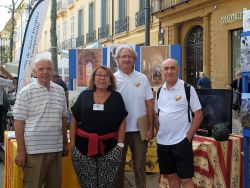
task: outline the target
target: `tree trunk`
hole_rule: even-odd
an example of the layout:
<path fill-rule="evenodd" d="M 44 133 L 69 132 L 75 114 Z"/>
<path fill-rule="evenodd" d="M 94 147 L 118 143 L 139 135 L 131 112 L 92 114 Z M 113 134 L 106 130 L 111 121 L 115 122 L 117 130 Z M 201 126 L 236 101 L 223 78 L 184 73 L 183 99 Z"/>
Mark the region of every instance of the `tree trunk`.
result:
<path fill-rule="evenodd" d="M 50 30 L 51 42 L 51 58 L 53 66 L 53 71 L 57 72 L 58 74 L 58 67 L 57 52 L 58 54 L 57 47 L 57 40 L 56 27 L 57 11 L 57 2 L 56 0 L 52 0 L 51 7 L 51 26 Z"/>
<path fill-rule="evenodd" d="M 11 15 L 11 26 L 10 41 L 10 54 L 9 59 L 11 63 L 13 60 L 13 40 L 14 34 L 15 20 L 14 16 L 15 10 L 15 4 L 14 0 L 12 0 L 12 4 Z"/>

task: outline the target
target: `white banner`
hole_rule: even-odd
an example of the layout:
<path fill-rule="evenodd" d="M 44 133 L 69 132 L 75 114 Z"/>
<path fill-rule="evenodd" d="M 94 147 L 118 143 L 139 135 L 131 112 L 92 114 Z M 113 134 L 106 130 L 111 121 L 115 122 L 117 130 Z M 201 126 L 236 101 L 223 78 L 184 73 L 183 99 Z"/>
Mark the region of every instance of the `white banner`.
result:
<path fill-rule="evenodd" d="M 49 6 L 50 0 L 39 0 L 35 5 L 33 9 L 32 10 L 31 14 L 27 23 L 22 46 L 20 57 L 18 76 L 18 83 L 17 92 L 23 87 L 29 83 L 32 71 L 32 63 L 34 63 L 37 52 L 38 46 L 41 36 L 44 23 L 47 16 L 47 11 Z"/>

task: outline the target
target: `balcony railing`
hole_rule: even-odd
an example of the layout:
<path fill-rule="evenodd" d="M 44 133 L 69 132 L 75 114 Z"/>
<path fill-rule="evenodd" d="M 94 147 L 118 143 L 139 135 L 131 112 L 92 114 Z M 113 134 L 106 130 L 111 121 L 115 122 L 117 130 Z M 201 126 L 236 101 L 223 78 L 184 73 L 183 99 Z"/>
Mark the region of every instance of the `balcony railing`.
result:
<path fill-rule="evenodd" d="M 72 38 L 67 40 L 66 40 L 59 44 L 59 48 L 63 50 L 71 49 L 72 48 L 76 48 L 76 38 Z"/>
<path fill-rule="evenodd" d="M 76 47 L 80 47 L 84 46 L 84 35 L 77 37 L 76 40 Z"/>
<path fill-rule="evenodd" d="M 65 0 L 58 0 L 57 3 L 57 14 L 59 14 L 63 13 L 67 11 L 67 1 Z"/>
<path fill-rule="evenodd" d="M 108 24 L 99 28 L 98 29 L 98 40 L 106 38 L 108 38 L 109 32 L 109 25 Z"/>
<path fill-rule="evenodd" d="M 188 2 L 190 0 L 152 0 L 151 4 L 152 6 L 151 14 L 152 12 L 152 14 L 166 9 L 172 8 L 180 4 Z"/>
<path fill-rule="evenodd" d="M 68 8 L 72 8 L 74 5 L 76 0 L 68 0 Z"/>
<path fill-rule="evenodd" d="M 123 32 L 128 31 L 129 17 L 127 16 L 123 18 L 116 21 L 115 22 L 115 34 L 118 34 Z"/>
<path fill-rule="evenodd" d="M 92 31 L 90 31 L 90 32 L 86 34 L 86 43 L 91 43 L 95 41 L 96 39 L 96 31 L 94 30 Z"/>
<path fill-rule="evenodd" d="M 139 26 L 145 25 L 145 13 L 144 8 L 143 10 L 139 10 L 141 11 L 136 12 L 135 16 L 136 18 L 136 22 L 135 23 L 136 27 L 141 27 Z"/>

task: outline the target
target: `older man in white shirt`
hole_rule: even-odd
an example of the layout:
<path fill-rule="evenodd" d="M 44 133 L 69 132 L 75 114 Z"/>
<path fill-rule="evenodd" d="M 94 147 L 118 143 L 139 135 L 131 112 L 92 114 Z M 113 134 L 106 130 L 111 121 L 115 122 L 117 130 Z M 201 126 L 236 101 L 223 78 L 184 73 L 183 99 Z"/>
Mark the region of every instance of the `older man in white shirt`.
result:
<path fill-rule="evenodd" d="M 117 48 L 115 58 L 118 65 L 118 71 L 114 74 L 116 78 L 117 84 L 117 91 L 121 93 L 128 113 L 126 120 L 126 129 L 125 140 L 124 144 L 125 146 L 123 154 L 123 160 L 120 171 L 118 175 L 117 187 L 122 188 L 124 187 L 124 167 L 126 158 L 126 154 L 128 146 L 129 146 L 132 154 L 133 164 L 135 174 L 136 188 L 146 188 L 146 157 L 147 147 L 148 141 L 152 139 L 154 131 L 153 130 L 153 94 L 148 80 L 146 76 L 139 72 L 134 70 L 134 66 L 136 62 L 137 55 L 133 48 L 128 46 L 125 46 Z M 147 114 L 148 116 L 149 124 L 149 128 L 146 135 L 146 141 L 143 141 L 140 136 L 139 129 L 137 123 L 137 119 Z"/>

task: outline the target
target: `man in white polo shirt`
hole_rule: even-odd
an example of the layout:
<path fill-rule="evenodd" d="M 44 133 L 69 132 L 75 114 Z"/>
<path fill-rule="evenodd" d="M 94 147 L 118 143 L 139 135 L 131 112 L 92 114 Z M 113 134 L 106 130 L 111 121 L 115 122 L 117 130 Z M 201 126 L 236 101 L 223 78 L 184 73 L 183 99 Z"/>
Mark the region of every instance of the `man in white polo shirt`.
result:
<path fill-rule="evenodd" d="M 186 96 L 184 85 L 184 81 L 178 78 L 178 74 L 179 68 L 176 60 L 172 59 L 167 59 L 162 63 L 161 70 L 162 77 L 165 81 L 160 91 L 158 100 L 155 103 L 155 111 L 157 115 L 159 113 L 158 121 L 159 123 L 157 127 L 158 131 L 157 136 L 157 144 L 158 142 L 157 150 L 160 173 L 168 178 L 169 186 L 171 188 L 180 188 L 181 184 L 185 188 L 193 188 L 194 186 L 192 179 L 194 175 L 193 156 L 192 143 L 192 139 L 202 120 L 202 114 L 201 105 L 195 89 L 191 86 L 190 91 L 190 107 L 194 115 L 193 119 L 189 123 L 188 113 L 192 113 L 188 109 L 188 102 Z"/>
<path fill-rule="evenodd" d="M 68 150 L 66 119 L 67 106 L 66 102 L 65 93 L 62 87 L 50 81 L 52 74 L 52 62 L 48 59 L 40 59 L 35 62 L 33 71 L 37 79 L 35 81 L 21 89 L 17 96 L 16 102 L 14 106 L 13 113 L 15 121 L 15 129 L 17 145 L 17 150 L 16 163 L 19 167 L 23 167 L 24 177 L 23 182 L 24 188 L 42 187 L 53 188 L 61 188 L 61 162 L 62 164 L 61 155 L 67 155 Z"/>
<path fill-rule="evenodd" d="M 133 48 L 128 46 L 123 46 L 118 48 L 117 47 L 115 58 L 118 65 L 118 70 L 115 74 L 116 79 L 117 83 L 117 91 L 121 93 L 128 113 L 126 120 L 126 130 L 122 164 L 120 170 L 118 174 L 117 185 L 116 187 L 123 188 L 124 186 L 124 169 L 127 149 L 129 145 L 132 154 L 133 164 L 135 174 L 136 188 L 146 188 L 146 156 L 148 141 L 153 138 L 153 100 L 153 94 L 148 80 L 145 75 L 134 70 L 134 66 L 137 59 L 137 55 Z M 142 141 L 140 136 L 139 129 L 137 123 L 137 119 L 142 116 L 148 114 L 149 124 L 149 128 L 147 132 L 146 139 L 147 141 Z"/>

